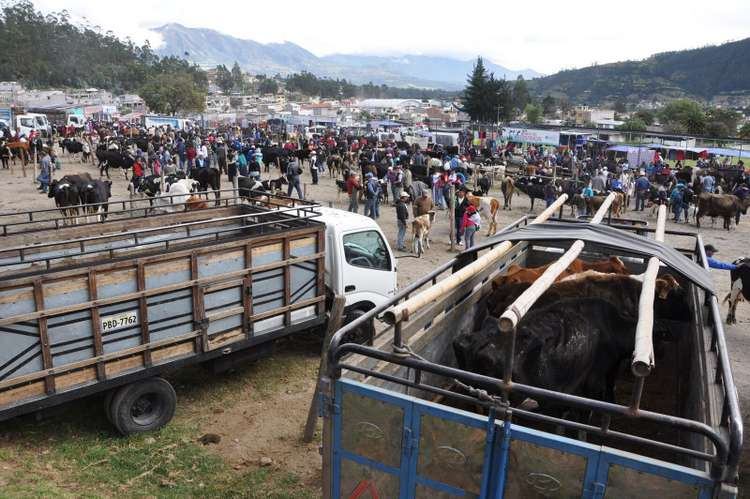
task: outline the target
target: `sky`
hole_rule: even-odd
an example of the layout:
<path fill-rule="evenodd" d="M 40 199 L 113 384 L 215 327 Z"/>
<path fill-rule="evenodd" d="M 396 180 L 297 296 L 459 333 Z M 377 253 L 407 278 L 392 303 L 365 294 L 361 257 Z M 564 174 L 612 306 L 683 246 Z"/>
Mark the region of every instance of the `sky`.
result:
<path fill-rule="evenodd" d="M 328 0 L 321 2 L 289 0 L 284 1 L 226 0 L 216 3 L 217 9 L 209 10 L 211 2 L 188 0 L 129 0 L 122 2 L 79 0 L 33 0 L 36 7 L 46 13 L 66 9 L 73 19 L 87 19 L 89 23 L 140 43 L 147 38 L 155 48 L 161 43 L 159 36 L 150 29 L 173 21 L 191 27 L 213 29 L 226 34 L 263 43 L 289 41 L 297 44 L 319 56 L 337 53 L 383 55 L 421 54 L 450 56 L 468 60 L 481 55 L 511 70 L 530 68 L 547 75 L 560 70 L 631 59 L 642 59 L 654 53 L 700 47 L 750 37 L 750 11 L 747 0 L 680 1 L 670 0 L 588 1 L 525 0 L 518 2 L 481 1 L 477 2 L 386 0 L 371 2 Z"/>

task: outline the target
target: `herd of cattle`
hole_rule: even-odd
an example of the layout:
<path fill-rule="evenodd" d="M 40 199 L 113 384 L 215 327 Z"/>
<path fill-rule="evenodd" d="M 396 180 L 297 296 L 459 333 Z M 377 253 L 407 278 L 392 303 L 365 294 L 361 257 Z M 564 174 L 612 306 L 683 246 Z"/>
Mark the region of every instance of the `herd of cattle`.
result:
<path fill-rule="evenodd" d="M 643 275 L 632 275 L 618 257 L 594 262 L 576 260 L 538 300 L 517 326 L 512 371 L 513 381 L 565 393 L 614 402 L 616 382 L 621 364 L 632 357 Z M 504 377 L 508 336 L 499 333 L 499 317 L 548 267 L 526 268 L 511 265 L 506 272 L 492 281 L 492 292 L 480 301 L 473 330 L 455 337 L 453 348 L 459 368 L 499 379 Z M 660 328 L 660 319 L 691 321 L 686 292 L 674 276 L 664 273 L 657 279 L 654 305 L 655 327 L 654 336 L 658 342 L 669 339 L 669 327 Z M 524 408 L 539 408 L 552 414 L 561 409 L 540 400 L 516 400 Z"/>

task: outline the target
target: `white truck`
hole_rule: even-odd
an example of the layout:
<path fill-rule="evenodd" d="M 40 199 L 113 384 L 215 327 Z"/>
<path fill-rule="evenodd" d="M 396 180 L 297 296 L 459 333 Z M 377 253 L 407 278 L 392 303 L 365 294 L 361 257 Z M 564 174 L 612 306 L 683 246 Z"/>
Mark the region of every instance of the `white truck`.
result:
<path fill-rule="evenodd" d="M 217 371 L 262 355 L 276 338 L 325 329 L 333 295 L 346 295 L 345 324 L 392 300 L 396 291 L 396 260 L 380 227 L 368 217 L 270 195 L 266 206 L 235 204 L 236 198 L 222 198 L 223 206 L 143 217 L 149 200 L 108 203 L 108 216 L 105 222 L 70 225 L 56 210 L 0 215 L 0 370 L 0 421 L 99 392 L 108 392 L 104 408 L 119 433 L 128 434 L 152 430 L 167 424 L 174 413 L 177 397 L 162 373 L 189 364 L 208 363 Z M 372 324 L 367 323 L 354 335 L 363 341 L 371 340 Z"/>

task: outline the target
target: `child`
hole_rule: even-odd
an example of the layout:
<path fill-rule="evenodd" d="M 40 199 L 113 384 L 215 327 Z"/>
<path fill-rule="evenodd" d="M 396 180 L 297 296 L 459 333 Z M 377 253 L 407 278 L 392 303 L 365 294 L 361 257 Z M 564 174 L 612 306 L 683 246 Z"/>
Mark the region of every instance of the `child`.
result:
<path fill-rule="evenodd" d="M 462 223 L 463 234 L 466 248 L 471 248 L 474 244 L 474 235 L 480 228 L 481 222 L 481 218 L 474 205 L 469 205 L 464 212 Z"/>

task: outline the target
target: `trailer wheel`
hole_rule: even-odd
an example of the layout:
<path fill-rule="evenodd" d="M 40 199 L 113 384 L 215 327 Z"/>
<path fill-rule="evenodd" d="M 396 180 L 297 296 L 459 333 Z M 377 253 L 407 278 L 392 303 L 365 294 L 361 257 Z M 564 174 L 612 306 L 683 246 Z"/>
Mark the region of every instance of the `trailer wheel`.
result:
<path fill-rule="evenodd" d="M 119 432 L 124 435 L 146 432 L 158 429 L 167 424 L 173 417 L 176 406 L 176 395 L 172 386 L 165 379 L 158 377 L 154 377 L 123 386 L 117 391 L 112 400 L 110 408 L 113 423 Z"/>
<path fill-rule="evenodd" d="M 374 337 L 374 325 L 372 319 L 350 332 L 343 338 L 342 343 L 350 343 L 367 344 L 371 345 Z M 366 311 L 359 309 L 355 309 L 348 312 L 344 317 L 344 325 L 348 324 L 366 314 Z"/>
<path fill-rule="evenodd" d="M 107 419 L 109 423 L 114 424 L 114 420 L 112 412 L 112 401 L 117 390 L 115 389 L 110 389 L 106 394 L 103 402 L 104 406 L 104 411 Z"/>

